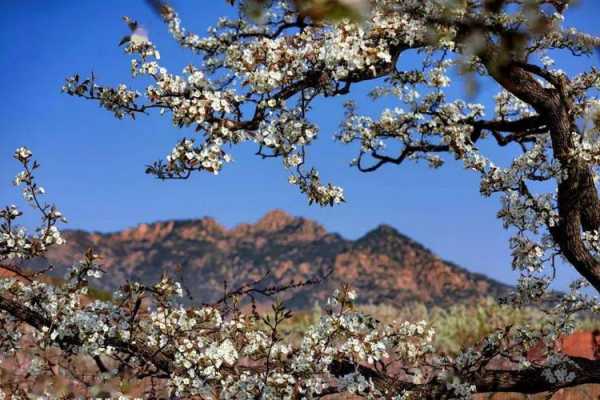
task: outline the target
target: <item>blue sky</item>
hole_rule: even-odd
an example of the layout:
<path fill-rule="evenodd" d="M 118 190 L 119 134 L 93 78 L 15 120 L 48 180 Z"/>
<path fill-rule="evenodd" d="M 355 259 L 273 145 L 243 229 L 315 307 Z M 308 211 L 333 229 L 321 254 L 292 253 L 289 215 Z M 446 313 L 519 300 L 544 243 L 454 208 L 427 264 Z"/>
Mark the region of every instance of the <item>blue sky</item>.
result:
<path fill-rule="evenodd" d="M 166 155 L 177 139 L 192 133 L 173 128 L 168 119 L 156 114 L 133 121 L 116 119 L 95 104 L 61 94 L 60 89 L 65 77 L 77 72 L 85 76 L 93 70 L 102 84 L 131 83 L 128 58 L 116 45 L 128 30 L 120 17 L 127 15 L 140 21 L 158 46 L 165 64 L 175 70 L 199 61 L 198 57 L 177 48 L 161 21 L 139 0 L 103 0 L 57 1 L 5 0 L 0 18 L 0 97 L 0 183 L 0 205 L 18 202 L 19 195 L 9 184 L 18 167 L 11 157 L 13 149 L 22 145 L 30 147 L 43 166 L 39 176 L 51 199 L 58 204 L 70 221 L 68 227 L 102 231 L 113 231 L 156 220 L 213 217 L 227 226 L 256 220 L 270 209 L 279 208 L 294 214 L 316 219 L 329 229 L 350 238 L 359 237 L 380 223 L 386 223 L 426 245 L 442 257 L 505 282 L 514 282 L 506 233 L 497 219 L 498 200 L 479 196 L 477 176 L 453 162 L 436 171 L 414 164 L 385 168 L 373 174 L 363 175 L 347 166 L 357 150 L 331 141 L 343 113 L 341 106 L 344 99 L 321 101 L 312 113 L 322 129 L 311 158 L 324 178 L 344 187 L 348 203 L 333 209 L 308 206 L 305 198 L 287 183 L 287 176 L 279 161 L 261 160 L 253 156 L 254 148 L 246 145 L 234 152 L 235 161 L 218 176 L 199 174 L 185 182 L 161 182 L 143 173 L 145 165 Z M 225 1 L 214 0 L 188 1 L 174 1 L 187 27 L 201 34 L 220 16 L 231 12 Z M 585 0 L 568 12 L 567 23 L 599 35 L 600 1 Z M 575 60 L 559 55 L 558 67 L 574 72 L 586 65 L 598 65 L 598 59 Z M 360 97 L 362 111 L 378 114 L 382 106 Z M 566 269 L 559 274 L 559 288 L 576 275 Z M 494 91 L 491 86 L 483 86 L 479 94 L 484 103 Z M 507 155 L 490 147 L 493 158 L 507 161 Z M 362 95 L 369 88 L 364 86 L 357 92 Z"/>

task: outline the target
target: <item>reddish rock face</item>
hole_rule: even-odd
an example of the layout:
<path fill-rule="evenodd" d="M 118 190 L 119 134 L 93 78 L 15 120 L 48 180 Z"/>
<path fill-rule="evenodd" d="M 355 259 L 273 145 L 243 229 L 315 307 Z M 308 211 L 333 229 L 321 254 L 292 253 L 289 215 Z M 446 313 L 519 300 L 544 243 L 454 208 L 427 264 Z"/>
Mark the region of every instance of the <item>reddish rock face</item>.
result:
<path fill-rule="evenodd" d="M 328 280 L 319 285 L 307 287 L 289 294 L 286 300 L 292 307 L 312 307 L 315 301 L 323 301 L 343 283 L 351 283 L 359 292 L 359 301 L 400 305 L 410 301 L 419 301 L 431 304 L 450 304 L 479 297 L 504 293 L 509 287 L 468 271 L 441 259 L 419 244 L 388 226 L 382 225 L 356 240 L 347 240 L 336 234 L 328 232 L 316 222 L 292 216 L 280 210 L 270 212 L 254 224 L 242 224 L 231 229 L 220 226 L 212 217 L 193 220 L 157 222 L 110 234 L 69 231 L 65 233 L 67 244 L 50 251 L 48 261 L 57 267 L 57 274 L 62 275 L 68 266 L 78 261 L 85 251 L 91 247 L 101 254 L 109 276 L 96 284 L 110 291 L 130 279 L 150 283 L 157 281 L 163 271 L 173 274 L 187 286 L 196 301 L 207 302 L 219 297 L 226 279 L 230 288 L 268 275 L 263 284 L 269 285 L 309 279 L 333 271 Z M 38 259 L 38 267 L 44 264 Z"/>
<path fill-rule="evenodd" d="M 592 360 L 600 359 L 600 331 L 595 331 L 591 332 L 585 331 L 580 331 L 561 338 L 555 343 L 555 350 L 573 357 L 577 357 L 586 358 Z M 540 361 L 545 358 L 544 347 L 541 343 L 537 346 L 535 346 L 528 351 L 527 356 L 530 361 Z"/>
<path fill-rule="evenodd" d="M 570 356 L 586 358 L 593 360 L 600 359 L 600 331 L 595 331 L 593 332 L 576 332 L 570 335 L 560 339 L 557 346 L 558 350 Z"/>

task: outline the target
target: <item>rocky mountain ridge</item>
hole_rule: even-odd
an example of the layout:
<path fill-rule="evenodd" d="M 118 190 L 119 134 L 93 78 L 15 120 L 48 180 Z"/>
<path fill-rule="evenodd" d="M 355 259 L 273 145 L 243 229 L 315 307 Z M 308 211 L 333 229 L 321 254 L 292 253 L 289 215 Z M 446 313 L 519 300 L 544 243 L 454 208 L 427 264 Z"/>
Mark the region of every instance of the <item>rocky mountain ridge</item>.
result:
<path fill-rule="evenodd" d="M 391 226 L 381 225 L 356 240 L 348 240 L 338 234 L 329 232 L 315 221 L 290 215 L 280 210 L 273 210 L 254 224 L 241 224 L 229 230 L 209 216 L 201 219 L 157 222 L 113 233 L 99 233 L 77 230 L 65 231 L 66 245 L 54 249 L 48 254 L 47 261 L 56 266 L 56 274 L 61 274 L 90 247 L 103 256 L 102 262 L 108 276 L 95 284 L 106 290 L 113 290 L 128 280 L 152 283 L 159 279 L 162 273 L 166 272 L 183 282 L 195 302 L 210 302 L 223 295 L 224 280 L 230 289 L 246 283 L 262 279 L 261 286 L 266 286 L 329 276 L 320 283 L 291 291 L 283 296 L 290 306 L 303 308 L 324 300 L 340 285 L 347 282 L 356 288 L 363 303 L 385 303 L 398 306 L 412 301 L 443 305 L 490 295 L 495 296 L 506 293 L 508 286 L 467 270 L 440 258 L 420 244 L 403 235 Z"/>

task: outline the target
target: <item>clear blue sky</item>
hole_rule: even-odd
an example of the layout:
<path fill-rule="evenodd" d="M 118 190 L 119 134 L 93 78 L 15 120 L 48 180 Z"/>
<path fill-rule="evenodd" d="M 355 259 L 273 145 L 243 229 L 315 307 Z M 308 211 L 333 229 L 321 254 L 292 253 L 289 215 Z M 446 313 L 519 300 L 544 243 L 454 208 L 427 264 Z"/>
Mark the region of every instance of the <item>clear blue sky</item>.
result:
<path fill-rule="evenodd" d="M 218 176 L 199 174 L 186 182 L 160 182 L 143 173 L 146 163 L 164 157 L 178 138 L 191 133 L 172 128 L 168 118 L 153 115 L 134 121 L 119 121 L 93 103 L 76 99 L 60 93 L 64 78 L 76 72 L 86 75 L 93 70 L 102 83 L 131 82 L 128 58 L 116 45 L 127 30 L 120 17 L 127 15 L 139 20 L 147 29 L 160 50 L 164 64 L 176 70 L 200 60 L 189 52 L 177 49 L 160 20 L 139 0 L 97 0 L 61 1 L 4 0 L 0 28 L 0 183 L 0 205 L 17 202 L 19 195 L 9 184 L 18 167 L 11 157 L 13 149 L 21 145 L 29 146 L 43 166 L 40 177 L 52 200 L 58 204 L 71 222 L 67 227 L 104 231 L 113 231 L 150 221 L 212 216 L 227 226 L 256 220 L 268 210 L 276 208 L 317 220 L 329 229 L 355 239 L 381 223 L 389 224 L 432 249 L 442 257 L 506 282 L 514 281 L 507 242 L 508 234 L 495 219 L 499 200 L 483 198 L 478 194 L 478 177 L 452 162 L 437 172 L 414 164 L 385 168 L 374 174 L 365 175 L 347 167 L 356 150 L 329 140 L 337 127 L 343 112 L 340 106 L 344 99 L 320 102 L 313 117 L 321 126 L 320 138 L 314 147 L 312 158 L 324 177 L 344 187 L 348 203 L 335 208 L 309 207 L 295 188 L 287 184 L 287 176 L 278 161 L 256 159 L 252 147 L 244 147 L 234 152 L 235 161 Z M 200 34 L 219 17 L 232 11 L 222 0 L 184 1 L 174 2 L 188 27 Z M 568 24 L 599 34 L 600 1 L 585 0 L 568 14 Z M 597 65 L 598 59 L 575 60 L 559 57 L 559 66 L 567 70 L 579 70 L 582 64 Z M 382 106 L 362 100 L 361 109 L 376 114 Z M 488 98 L 493 88 L 484 86 L 479 94 L 482 99 Z M 561 273 L 560 288 L 574 273 Z M 508 157 L 492 149 L 492 155 L 504 160 Z"/>

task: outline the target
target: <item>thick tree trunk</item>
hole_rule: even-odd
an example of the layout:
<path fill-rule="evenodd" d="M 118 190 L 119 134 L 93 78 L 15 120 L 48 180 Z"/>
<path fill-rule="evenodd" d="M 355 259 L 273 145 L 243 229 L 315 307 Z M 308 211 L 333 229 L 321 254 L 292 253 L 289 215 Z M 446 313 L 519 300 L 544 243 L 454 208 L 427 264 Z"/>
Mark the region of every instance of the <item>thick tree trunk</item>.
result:
<path fill-rule="evenodd" d="M 581 275 L 600 293 L 600 262 L 586 249 L 581 236 L 583 230 L 591 230 L 600 228 L 600 203 L 597 189 L 594 183 L 591 166 L 583 161 L 573 157 L 572 153 L 575 148 L 573 132 L 578 132 L 570 110 L 571 106 L 563 86 L 569 84 L 559 78 L 552 78 L 555 88 L 545 88 L 527 71 L 518 62 L 498 67 L 493 61 L 495 49 L 489 49 L 483 58 L 491 76 L 508 91 L 534 108 L 549 128 L 554 156 L 561 164 L 563 170 L 567 172 L 567 176 L 558 183 L 558 202 L 559 222 L 557 226 L 549 227 L 550 232 L 566 258 Z"/>
<path fill-rule="evenodd" d="M 559 244 L 561 250 L 567 259 L 584 278 L 600 293 L 600 263 L 586 248 L 581 237 L 582 230 L 596 229 L 598 225 L 598 215 L 600 211 L 597 190 L 593 182 L 591 167 L 582 161 L 572 156 L 572 151 L 575 147 L 573 141 L 573 133 L 576 129 L 565 100 L 559 95 L 555 93 L 552 98 L 550 110 L 546 113 L 549 123 L 554 155 L 567 172 L 567 177 L 558 184 L 558 208 L 560 220 L 558 226 L 552 228 L 551 232 L 555 241 Z"/>

